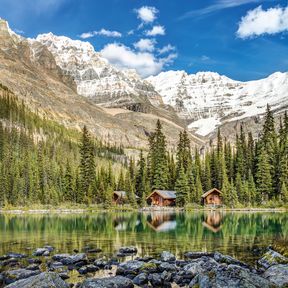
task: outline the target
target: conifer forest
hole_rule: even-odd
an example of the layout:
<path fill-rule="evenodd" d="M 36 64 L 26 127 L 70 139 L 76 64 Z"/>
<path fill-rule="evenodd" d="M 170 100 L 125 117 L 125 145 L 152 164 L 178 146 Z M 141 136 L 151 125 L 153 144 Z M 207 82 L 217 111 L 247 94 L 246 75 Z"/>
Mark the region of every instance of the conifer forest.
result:
<path fill-rule="evenodd" d="M 31 111 L 22 103 L 5 86 L 1 86 L 0 113 L 0 206 L 27 206 L 33 204 L 49 205 L 70 204 L 99 204 L 108 209 L 112 204 L 112 195 L 114 190 L 127 191 L 127 204 L 134 208 L 147 206 L 146 199 L 153 189 L 175 190 L 177 194 L 176 205 L 182 207 L 201 204 L 201 195 L 215 186 L 222 191 L 224 204 L 228 207 L 284 206 L 288 201 L 288 116 L 286 112 L 281 119 L 276 121 L 268 105 L 262 131 L 256 139 L 242 127 L 237 134 L 235 143 L 230 143 L 223 138 L 219 129 L 216 143 L 212 143 L 204 149 L 191 146 L 188 133 L 184 130 L 177 136 L 178 144 L 173 151 L 168 150 L 161 123 L 157 121 L 155 130 L 147 139 L 150 149 L 139 152 L 139 157 L 135 158 L 127 157 L 123 147 L 106 143 L 93 137 L 85 125 L 81 131 L 70 130 Z"/>

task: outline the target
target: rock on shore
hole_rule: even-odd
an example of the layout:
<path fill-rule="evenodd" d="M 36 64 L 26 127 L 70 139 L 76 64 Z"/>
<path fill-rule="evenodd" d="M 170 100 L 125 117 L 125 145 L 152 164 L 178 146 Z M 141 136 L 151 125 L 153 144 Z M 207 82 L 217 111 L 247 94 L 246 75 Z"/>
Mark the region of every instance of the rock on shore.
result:
<path fill-rule="evenodd" d="M 159 287 L 170 288 L 174 287 L 205 288 L 263 288 L 288 287 L 288 258 L 269 248 L 253 267 L 230 256 L 217 252 L 212 253 L 191 251 L 184 254 L 185 259 L 176 259 L 175 255 L 167 251 L 163 251 L 158 258 L 148 257 L 138 257 L 128 261 L 123 261 L 122 254 L 133 255 L 138 252 L 135 247 L 122 247 L 115 255 L 121 255 L 110 259 L 102 258 L 94 258 L 95 256 L 83 253 L 69 254 L 55 254 L 50 256 L 54 249 L 46 247 L 34 250 L 32 258 L 16 253 L 10 253 L 0 257 L 0 287 L 15 288 L 66 288 L 70 287 L 79 288 L 128 288 L 139 287 L 148 288 Z M 69 271 L 75 271 L 80 283 L 70 284 L 66 281 L 70 276 Z M 105 278 L 99 276 L 99 271 L 105 273 Z"/>

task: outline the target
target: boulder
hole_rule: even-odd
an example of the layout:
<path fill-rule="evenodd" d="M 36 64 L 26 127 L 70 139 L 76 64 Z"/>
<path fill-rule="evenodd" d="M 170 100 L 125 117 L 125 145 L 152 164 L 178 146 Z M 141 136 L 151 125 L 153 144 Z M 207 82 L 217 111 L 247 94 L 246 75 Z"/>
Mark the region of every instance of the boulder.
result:
<path fill-rule="evenodd" d="M 229 264 L 233 264 L 244 267 L 251 268 L 247 264 L 236 259 L 228 255 L 224 255 L 218 252 L 215 252 L 214 254 L 214 258 L 217 262 L 221 263 L 225 263 L 229 265 Z"/>
<path fill-rule="evenodd" d="M 16 253 L 11 252 L 6 255 L 8 258 L 21 259 L 26 258 L 27 256 L 26 254 Z"/>
<path fill-rule="evenodd" d="M 80 253 L 78 254 L 71 255 L 67 254 L 57 254 L 52 257 L 53 260 L 61 262 L 64 265 L 73 265 L 77 263 L 78 262 L 83 262 L 83 263 L 82 267 L 87 261 L 87 257 L 85 253 Z"/>
<path fill-rule="evenodd" d="M 184 255 L 185 258 L 190 259 L 196 259 L 200 258 L 204 256 L 210 257 L 214 257 L 214 253 L 204 252 L 186 252 Z"/>
<path fill-rule="evenodd" d="M 133 283 L 136 285 L 140 286 L 144 285 L 148 283 L 148 275 L 145 273 L 140 273 L 140 274 L 135 277 L 134 276 Z"/>
<path fill-rule="evenodd" d="M 31 254 L 34 256 L 48 256 L 50 255 L 50 251 L 48 249 L 44 248 L 38 248 Z"/>
<path fill-rule="evenodd" d="M 220 265 L 212 269 L 208 272 L 201 273 L 197 274 L 197 276 L 193 278 L 188 287 L 206 288 L 208 287 L 223 288 L 271 288 L 274 286 L 271 282 L 264 278 L 254 273 L 250 272 L 250 270 L 236 265 L 231 264 L 227 266 L 225 265 Z"/>
<path fill-rule="evenodd" d="M 274 265 L 270 267 L 264 272 L 263 276 L 278 287 L 288 287 L 288 265 L 280 264 L 276 265 Z"/>
<path fill-rule="evenodd" d="M 159 269 L 162 273 L 164 271 L 175 272 L 177 269 L 175 264 L 172 264 L 167 262 L 163 262 L 159 265 Z"/>
<path fill-rule="evenodd" d="M 62 280 L 60 276 L 59 277 L 56 273 L 48 272 L 43 272 L 41 274 L 17 281 L 5 287 L 8 288 L 58 288 L 69 288 L 69 285 Z"/>
<path fill-rule="evenodd" d="M 84 274 L 96 272 L 96 271 L 100 270 L 99 267 L 96 266 L 92 264 L 89 265 L 87 265 L 82 267 L 77 271 L 81 274 Z"/>
<path fill-rule="evenodd" d="M 211 271 L 213 269 L 217 269 L 220 264 L 216 262 L 213 258 L 207 257 L 203 256 L 205 257 L 200 257 L 202 258 L 192 260 L 191 262 L 183 267 L 182 271 L 185 273 L 186 277 L 190 276 L 192 278 L 199 274 L 207 273 Z"/>
<path fill-rule="evenodd" d="M 134 260 L 129 260 L 131 261 L 124 262 L 120 264 L 117 268 L 116 274 L 119 275 L 125 275 L 132 274 L 137 275 L 142 267 L 146 264 L 147 264 L 146 262 Z"/>
<path fill-rule="evenodd" d="M 171 253 L 167 251 L 164 251 L 162 252 L 160 258 L 161 256 L 161 261 L 167 262 L 171 262 L 176 260 L 176 257 Z"/>
<path fill-rule="evenodd" d="M 273 265 L 282 264 L 288 264 L 288 258 L 277 252 L 271 249 L 269 249 L 263 256 L 262 258 L 258 260 L 258 264 L 266 269 L 267 269 Z"/>
<path fill-rule="evenodd" d="M 34 271 L 25 269 L 15 269 L 17 270 L 6 271 L 4 274 L 4 280 L 5 284 L 8 284 L 12 283 L 21 279 L 30 278 L 28 277 L 34 276 L 40 274 L 40 271 L 38 270 Z"/>
<path fill-rule="evenodd" d="M 84 282 L 80 284 L 79 288 L 134 288 L 134 284 L 133 284 L 132 280 L 129 279 L 122 276 L 114 276 L 116 277 L 102 278 L 92 278 L 84 280 Z"/>

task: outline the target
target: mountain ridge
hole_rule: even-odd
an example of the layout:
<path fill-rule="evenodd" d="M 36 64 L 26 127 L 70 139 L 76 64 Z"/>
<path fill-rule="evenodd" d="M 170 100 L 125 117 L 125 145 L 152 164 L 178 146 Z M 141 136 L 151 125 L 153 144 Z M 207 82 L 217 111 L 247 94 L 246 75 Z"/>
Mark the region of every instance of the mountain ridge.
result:
<path fill-rule="evenodd" d="M 195 74 L 189 74 L 184 71 L 168 71 L 162 72 L 156 76 L 151 76 L 145 79 L 151 83 L 162 97 L 165 104 L 170 105 L 176 109 L 180 118 L 186 119 L 189 129 L 203 136 L 207 136 L 215 131 L 219 127 L 229 123 L 265 114 L 267 104 L 271 105 L 271 109 L 277 112 L 287 108 L 288 104 L 288 72 L 276 72 L 264 79 L 248 81 L 237 81 L 214 72 L 199 72 Z"/>

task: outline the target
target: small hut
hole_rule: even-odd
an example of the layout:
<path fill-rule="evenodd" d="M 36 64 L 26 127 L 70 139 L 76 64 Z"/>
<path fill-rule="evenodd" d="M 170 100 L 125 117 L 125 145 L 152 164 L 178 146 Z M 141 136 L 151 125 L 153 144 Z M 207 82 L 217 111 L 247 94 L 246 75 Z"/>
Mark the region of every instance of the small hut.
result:
<path fill-rule="evenodd" d="M 176 198 L 176 193 L 175 191 L 161 190 L 154 190 L 147 198 L 147 202 L 152 206 L 175 206 Z"/>
<path fill-rule="evenodd" d="M 113 194 L 113 203 L 118 205 L 123 204 L 127 201 L 127 195 L 126 191 L 114 191 Z"/>
<path fill-rule="evenodd" d="M 222 199 L 222 195 L 221 191 L 216 188 L 213 188 L 205 193 L 201 196 L 202 204 L 205 205 L 221 206 L 223 203 Z"/>

